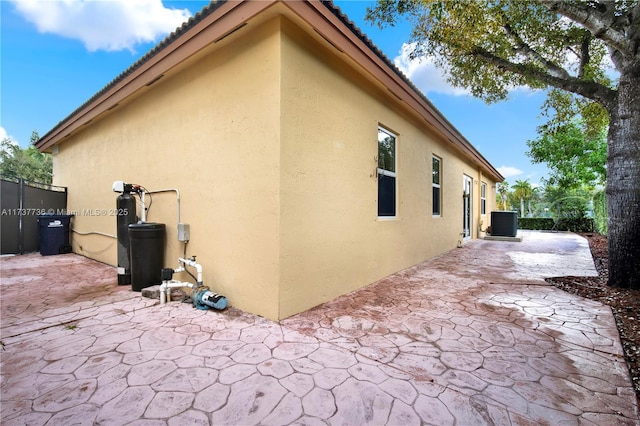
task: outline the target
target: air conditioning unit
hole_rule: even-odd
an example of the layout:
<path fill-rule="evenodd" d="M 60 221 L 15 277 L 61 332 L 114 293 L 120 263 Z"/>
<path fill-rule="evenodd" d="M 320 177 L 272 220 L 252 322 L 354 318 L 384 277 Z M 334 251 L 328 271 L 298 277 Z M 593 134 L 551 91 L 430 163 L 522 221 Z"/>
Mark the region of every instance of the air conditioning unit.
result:
<path fill-rule="evenodd" d="M 493 211 L 491 214 L 491 235 L 493 236 L 516 237 L 518 228 L 517 216 L 517 212 L 507 211 Z"/>

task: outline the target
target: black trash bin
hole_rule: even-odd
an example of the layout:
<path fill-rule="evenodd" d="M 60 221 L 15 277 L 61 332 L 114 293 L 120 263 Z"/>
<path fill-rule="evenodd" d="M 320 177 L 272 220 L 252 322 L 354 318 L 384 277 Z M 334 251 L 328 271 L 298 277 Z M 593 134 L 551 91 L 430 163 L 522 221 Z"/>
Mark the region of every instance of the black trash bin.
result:
<path fill-rule="evenodd" d="M 161 271 L 164 266 L 164 258 L 165 236 L 166 235 L 165 224 L 155 223 L 138 223 L 129 225 L 129 247 L 131 260 L 130 262 L 132 290 L 139 292 L 144 288 L 159 284 L 161 284 Z"/>
<path fill-rule="evenodd" d="M 40 252 L 42 256 L 69 253 L 73 250 L 70 244 L 70 221 L 73 215 L 66 215 L 47 214 L 38 216 L 39 238 Z"/>

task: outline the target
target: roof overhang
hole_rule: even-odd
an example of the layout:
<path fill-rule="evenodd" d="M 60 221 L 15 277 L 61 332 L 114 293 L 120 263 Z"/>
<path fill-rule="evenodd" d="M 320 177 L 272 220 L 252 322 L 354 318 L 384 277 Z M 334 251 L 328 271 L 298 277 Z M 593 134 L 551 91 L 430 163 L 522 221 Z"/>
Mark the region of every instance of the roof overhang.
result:
<path fill-rule="evenodd" d="M 159 80 L 170 73 L 176 72 L 201 52 L 229 42 L 234 33 L 253 21 L 261 21 L 271 15 L 282 14 L 303 26 L 314 37 L 322 39 L 336 49 L 336 53 L 379 86 L 389 91 L 401 104 L 427 127 L 441 137 L 455 149 L 478 165 L 486 175 L 497 181 L 503 181 L 503 177 L 414 85 L 393 65 L 356 26 L 329 1 L 296 1 L 263 0 L 259 1 L 229 1 L 212 3 L 158 45 L 53 128 L 35 144 L 40 151 L 47 151 L 79 131 L 85 126 L 141 94 Z"/>

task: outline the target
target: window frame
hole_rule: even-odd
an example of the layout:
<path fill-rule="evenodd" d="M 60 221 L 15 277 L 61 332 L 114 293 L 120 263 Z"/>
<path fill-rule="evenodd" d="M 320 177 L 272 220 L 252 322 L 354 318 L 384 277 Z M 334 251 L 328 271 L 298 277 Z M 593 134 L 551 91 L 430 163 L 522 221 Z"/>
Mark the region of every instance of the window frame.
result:
<path fill-rule="evenodd" d="M 486 194 L 487 184 L 483 181 L 481 181 L 480 194 L 480 214 L 482 215 L 486 215 Z"/>
<path fill-rule="evenodd" d="M 377 209 L 378 207 L 377 216 L 378 220 L 393 220 L 398 218 L 398 138 L 398 134 L 378 124 L 377 130 L 378 138 L 378 154 L 377 159 L 378 163 L 376 167 L 378 184 L 378 198 Z M 380 175 L 394 179 L 394 192 L 393 196 L 394 209 L 394 215 L 380 215 Z M 393 158 L 394 162 L 393 167 L 393 171 L 386 168 L 380 168 L 380 136 L 381 132 L 387 135 L 394 139 L 394 147 Z"/>
<path fill-rule="evenodd" d="M 442 217 L 442 158 L 436 155 L 432 155 L 432 168 L 431 173 L 432 179 L 431 183 L 432 191 L 432 217 Z M 437 174 L 438 178 L 438 183 L 434 182 L 436 174 L 435 171 L 434 164 L 437 160 L 438 166 Z M 434 196 L 437 190 L 437 204 L 435 201 L 436 197 Z M 436 206 L 438 207 L 436 212 Z"/>

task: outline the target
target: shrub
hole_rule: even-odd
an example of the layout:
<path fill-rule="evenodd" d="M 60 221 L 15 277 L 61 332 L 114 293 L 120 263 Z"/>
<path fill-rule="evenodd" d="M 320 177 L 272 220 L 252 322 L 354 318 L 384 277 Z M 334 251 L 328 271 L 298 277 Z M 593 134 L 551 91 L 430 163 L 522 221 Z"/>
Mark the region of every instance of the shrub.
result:
<path fill-rule="evenodd" d="M 555 220 L 551 218 L 518 218 L 518 229 L 537 230 L 552 230 L 578 232 L 594 232 L 595 228 L 594 223 L 594 219 L 590 218 L 561 218 L 554 229 Z"/>
<path fill-rule="evenodd" d="M 593 198 L 594 224 L 595 231 L 596 231 L 603 235 L 607 235 L 608 231 L 608 220 L 607 209 L 606 194 L 604 190 L 601 190 L 595 194 Z"/>
<path fill-rule="evenodd" d="M 518 229 L 537 230 L 551 230 L 554 224 L 554 220 L 551 218 L 518 218 Z"/>

